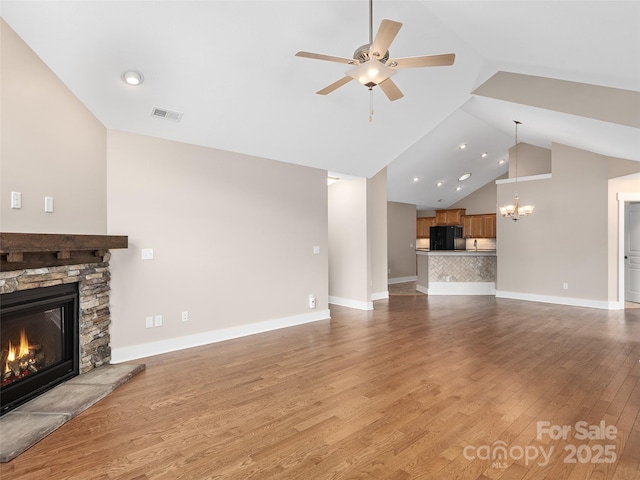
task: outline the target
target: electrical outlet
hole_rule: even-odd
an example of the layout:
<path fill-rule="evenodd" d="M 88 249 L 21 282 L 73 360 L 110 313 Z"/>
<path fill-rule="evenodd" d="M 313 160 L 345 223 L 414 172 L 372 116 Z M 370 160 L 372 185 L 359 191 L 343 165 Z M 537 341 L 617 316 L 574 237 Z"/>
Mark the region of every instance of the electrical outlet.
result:
<path fill-rule="evenodd" d="M 564 284 L 563 282 L 563 289 L 567 290 L 569 288 L 569 284 L 565 282 Z"/>
<path fill-rule="evenodd" d="M 311 309 L 315 309 L 316 307 L 316 300 L 313 294 L 310 294 L 309 297 L 309 308 Z"/>
<path fill-rule="evenodd" d="M 145 324 L 146 328 L 152 328 L 154 325 L 154 317 L 152 316 L 147 316 L 145 320 Z"/>
<path fill-rule="evenodd" d="M 141 256 L 142 260 L 152 260 L 154 257 L 154 253 L 153 248 L 142 248 L 141 252 Z"/>
<path fill-rule="evenodd" d="M 161 327 L 162 325 L 163 320 L 162 319 L 162 315 L 155 315 L 154 318 L 154 326 L 157 327 Z"/>
<path fill-rule="evenodd" d="M 188 311 L 183 311 L 181 314 L 181 318 L 182 322 L 187 322 L 189 319 L 189 315 Z"/>

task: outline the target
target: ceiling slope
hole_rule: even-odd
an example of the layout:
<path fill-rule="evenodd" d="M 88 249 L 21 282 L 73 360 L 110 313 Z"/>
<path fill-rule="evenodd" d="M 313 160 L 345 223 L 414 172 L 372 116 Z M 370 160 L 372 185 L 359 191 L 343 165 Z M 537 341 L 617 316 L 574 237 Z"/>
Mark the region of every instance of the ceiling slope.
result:
<path fill-rule="evenodd" d="M 601 110 L 605 88 L 598 88 L 586 111 L 567 110 L 560 102 L 531 101 L 527 81 L 562 81 L 639 93 L 640 85 L 640 1 L 622 1 L 374 1 L 374 30 L 384 18 L 404 23 L 389 52 L 393 58 L 456 52 L 454 66 L 399 70 L 393 78 L 405 97 L 391 103 L 377 87 L 373 91 L 373 122 L 368 121 L 371 98 L 368 89 L 352 81 L 324 97 L 314 93 L 344 75 L 349 66 L 293 56 L 302 49 L 347 58 L 368 40 L 368 1 L 206 1 L 170 0 L 159 2 L 119 1 L 1 0 L 1 16 L 106 127 L 366 177 L 388 165 L 388 199 L 426 206 L 452 204 L 507 170 L 497 164 L 511 144 L 513 119 L 522 120 L 521 141 L 547 147 L 555 142 L 637 161 L 639 125 L 613 122 Z M 138 87 L 127 87 L 119 77 L 131 67 L 143 72 L 146 81 Z M 179 122 L 167 122 L 151 115 L 154 107 L 184 113 Z M 456 193 L 454 180 L 467 171 L 473 175 Z M 499 81 L 514 88 L 515 96 L 500 92 Z M 462 157 L 456 146 L 467 141 L 470 149 Z M 444 178 L 447 190 L 433 186 Z M 481 161 L 471 156 L 488 152 Z M 411 180 L 420 176 L 419 189 Z"/>

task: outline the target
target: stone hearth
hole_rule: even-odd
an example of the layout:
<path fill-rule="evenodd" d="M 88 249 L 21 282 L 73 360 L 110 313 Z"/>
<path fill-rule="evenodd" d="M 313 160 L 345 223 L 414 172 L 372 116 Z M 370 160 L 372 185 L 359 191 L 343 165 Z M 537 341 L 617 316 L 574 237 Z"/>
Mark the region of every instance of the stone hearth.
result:
<path fill-rule="evenodd" d="M 135 375 L 143 371 L 145 367 L 143 364 L 120 364 L 118 365 L 105 365 L 95 369 L 87 374 L 78 376 L 61 384 L 6 414 L 0 418 L 0 429 L 2 433 L 2 438 L 0 442 L 0 462 L 8 462 L 35 444 L 73 418 L 106 396 Z"/>

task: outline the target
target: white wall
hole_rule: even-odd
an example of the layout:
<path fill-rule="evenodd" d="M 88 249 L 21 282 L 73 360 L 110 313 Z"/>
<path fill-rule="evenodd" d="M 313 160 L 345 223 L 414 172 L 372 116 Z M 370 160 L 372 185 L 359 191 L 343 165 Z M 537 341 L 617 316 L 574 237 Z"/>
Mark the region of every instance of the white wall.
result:
<path fill-rule="evenodd" d="M 0 132 L 0 230 L 4 232 L 97 234 L 106 234 L 106 129 L 84 106 L 1 18 L 0 20 L 1 49 L 0 76 L 1 127 Z M 22 209 L 10 209 L 11 191 L 22 193 Z M 44 213 L 44 200 L 45 196 L 54 197 L 54 213 Z"/>
<path fill-rule="evenodd" d="M 129 250 L 112 252 L 112 345 L 114 362 L 269 329 L 328 317 L 327 206 L 326 171 L 110 130 L 108 134 L 108 233 L 129 235 Z M 163 315 L 163 327 L 145 329 L 145 316 Z M 141 248 L 154 248 L 154 260 L 141 260 Z M 316 310 L 308 309 L 308 294 L 317 296 Z M 189 322 L 181 322 L 181 311 L 189 311 Z M 313 254 L 313 246 L 320 246 L 320 255 Z"/>

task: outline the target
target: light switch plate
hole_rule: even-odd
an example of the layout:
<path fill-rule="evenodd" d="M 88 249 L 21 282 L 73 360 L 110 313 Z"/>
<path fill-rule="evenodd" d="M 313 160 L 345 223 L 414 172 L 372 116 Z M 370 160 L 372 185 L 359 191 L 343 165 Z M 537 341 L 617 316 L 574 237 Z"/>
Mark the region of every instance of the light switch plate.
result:
<path fill-rule="evenodd" d="M 21 192 L 11 192 L 11 208 L 14 209 L 20 209 L 21 207 Z"/>
<path fill-rule="evenodd" d="M 47 213 L 53 213 L 54 209 L 54 206 L 53 197 L 45 197 L 44 210 Z"/>

